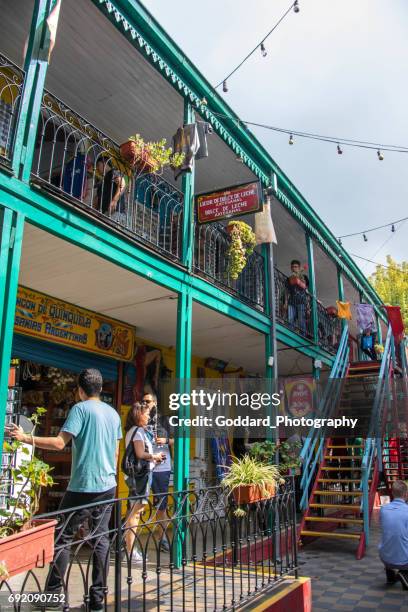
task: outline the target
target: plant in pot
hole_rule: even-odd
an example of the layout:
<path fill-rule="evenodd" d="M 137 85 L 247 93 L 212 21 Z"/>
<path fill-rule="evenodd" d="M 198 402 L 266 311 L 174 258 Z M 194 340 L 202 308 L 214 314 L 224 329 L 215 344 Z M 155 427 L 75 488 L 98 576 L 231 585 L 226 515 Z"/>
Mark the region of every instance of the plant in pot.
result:
<path fill-rule="evenodd" d="M 52 486 L 54 482 L 50 473 L 53 468 L 34 455 L 34 448 L 31 458 L 22 458 L 15 467 L 10 468 L 13 494 L 9 501 L 9 507 L 0 510 L 0 571 L 2 576 L 11 577 L 17 574 L 35 567 L 42 567 L 53 558 L 54 550 L 54 535 L 56 520 L 35 519 L 34 515 L 38 512 L 40 496 L 42 487 Z M 4 453 L 18 453 L 22 455 L 30 455 L 30 451 L 23 443 L 16 441 L 10 443 L 6 441 L 4 445 Z M 38 407 L 30 418 L 33 424 L 32 433 L 46 410 Z"/>
<path fill-rule="evenodd" d="M 252 229 L 247 223 L 240 221 L 231 221 L 228 224 L 226 229 L 230 236 L 230 243 L 226 252 L 227 258 L 227 274 L 231 279 L 236 280 L 239 276 L 246 265 L 247 261 L 247 257 L 253 253 L 256 242 L 255 234 Z"/>
<path fill-rule="evenodd" d="M 270 464 L 274 463 L 276 459 L 276 454 L 277 446 L 273 441 L 265 440 L 267 441 L 253 443 L 250 448 L 249 453 L 250 457 L 260 462 Z"/>
<path fill-rule="evenodd" d="M 280 478 L 280 474 L 276 465 L 263 463 L 254 459 L 248 455 L 244 455 L 243 459 L 234 459 L 226 475 L 222 481 L 222 485 L 232 494 L 237 504 L 246 504 L 273 497 L 276 490 L 276 484 Z"/>
<path fill-rule="evenodd" d="M 174 168 L 180 167 L 184 160 L 184 154 L 178 153 L 174 154 L 171 148 L 166 146 L 166 138 L 159 141 L 151 141 L 145 142 L 139 134 L 136 134 L 120 145 L 120 156 L 132 166 L 142 171 L 146 170 L 147 172 L 154 173 L 160 172 L 165 166 L 170 165 Z"/>
<path fill-rule="evenodd" d="M 289 276 L 289 284 L 292 286 L 296 286 L 303 290 L 307 288 L 307 284 L 306 280 L 305 275 L 307 268 L 306 264 L 305 264 L 300 268 L 299 272 L 293 273 Z"/>
<path fill-rule="evenodd" d="M 299 475 L 301 466 L 301 461 L 299 456 L 299 452 L 302 446 L 301 442 L 297 441 L 290 442 L 286 441 L 280 443 L 279 448 L 279 454 L 280 460 L 279 464 L 281 475 Z"/>

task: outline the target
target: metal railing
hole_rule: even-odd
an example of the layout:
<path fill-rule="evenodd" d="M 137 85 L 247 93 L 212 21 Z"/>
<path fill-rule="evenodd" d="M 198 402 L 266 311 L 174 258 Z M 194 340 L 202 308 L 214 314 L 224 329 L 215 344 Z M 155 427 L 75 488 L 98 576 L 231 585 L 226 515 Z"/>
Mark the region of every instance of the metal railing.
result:
<path fill-rule="evenodd" d="M 345 324 L 342 334 L 339 346 L 335 360 L 331 370 L 328 383 L 325 387 L 322 399 L 321 400 L 318 413 L 319 418 L 328 419 L 332 417 L 337 407 L 342 388 L 343 380 L 347 372 L 349 360 L 348 326 Z M 302 510 L 307 508 L 309 497 L 309 488 L 315 476 L 315 471 L 322 460 L 323 456 L 327 426 L 320 428 L 311 427 L 303 446 L 300 454 L 300 458 L 302 462 L 302 475 L 300 484 L 302 491 L 300 506 Z"/>
<path fill-rule="evenodd" d="M 287 576 L 297 576 L 296 518 L 293 483 L 289 478 L 274 497 L 239 507 L 239 513 L 235 503 L 220 486 L 198 491 L 185 491 L 164 496 L 168 502 L 166 518 L 158 520 L 155 508 L 148 502 L 137 525 L 129 512 L 125 516 L 125 509 L 141 502 L 140 498 L 114 499 L 44 515 L 40 518 L 57 520 L 53 561 L 41 569 L 34 569 L 0 583 L 0 599 L 13 596 L 15 603 L 21 593 L 29 591 L 37 593 L 37 601 L 43 594 L 58 596 L 63 604 L 59 609 L 67 610 L 85 605 L 85 609 L 134 610 L 236 610 L 260 595 L 273 589 Z"/>
<path fill-rule="evenodd" d="M 332 315 L 328 313 L 326 308 L 316 299 L 317 316 L 318 334 L 317 334 L 319 346 L 331 353 L 336 353 L 338 348 L 342 332 L 341 320 L 336 315 Z"/>
<path fill-rule="evenodd" d="M 183 207 L 183 195 L 161 176 L 145 173 L 143 168 L 134 169 L 121 158 L 118 144 L 50 93 L 44 92 L 32 170 L 33 180 L 69 199 L 75 204 L 109 222 L 116 228 L 125 231 L 169 257 L 180 259 Z"/>
<path fill-rule="evenodd" d="M 24 72 L 4 56 L 0 54 L 0 159 L 9 164 L 11 160 L 16 126 L 24 80 Z"/>
<path fill-rule="evenodd" d="M 307 290 L 290 284 L 289 277 L 275 267 L 275 287 L 276 315 L 279 321 L 307 339 L 313 340 L 312 301 L 312 296 Z"/>
<path fill-rule="evenodd" d="M 241 299 L 262 310 L 264 309 L 265 299 L 264 272 L 264 259 L 261 254 L 255 251 L 249 256 L 245 267 L 237 279 L 232 279 L 228 271 L 228 258 L 227 253 L 230 243 L 229 235 L 223 226 L 219 223 L 212 223 L 203 225 L 195 224 L 194 262 L 194 272 L 214 280 L 219 285 L 231 292 L 238 295 Z"/>
<path fill-rule="evenodd" d="M 369 482 L 372 472 L 375 467 L 375 461 L 378 461 L 378 469 L 380 469 L 382 460 L 382 439 L 384 430 L 385 420 L 387 418 L 390 398 L 390 385 L 389 385 L 394 352 L 393 348 L 394 342 L 391 326 L 389 326 L 382 358 L 371 415 L 369 429 L 367 435 L 361 467 L 362 471 L 362 475 L 361 488 L 363 493 L 362 497 L 361 508 L 363 514 L 365 541 L 367 546 L 369 541 L 370 507 L 370 486 Z"/>

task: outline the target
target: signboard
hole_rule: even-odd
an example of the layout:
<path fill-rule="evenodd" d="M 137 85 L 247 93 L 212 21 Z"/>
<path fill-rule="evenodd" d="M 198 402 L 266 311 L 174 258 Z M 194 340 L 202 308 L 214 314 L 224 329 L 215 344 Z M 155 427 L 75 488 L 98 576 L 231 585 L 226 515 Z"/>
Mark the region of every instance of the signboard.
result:
<path fill-rule="evenodd" d="M 314 408 L 313 403 L 314 379 L 311 377 L 292 377 L 285 379 L 285 390 L 287 410 L 293 418 L 299 418 L 308 415 L 313 412 Z"/>
<path fill-rule="evenodd" d="M 125 323 L 76 306 L 72 304 L 19 285 L 17 299 L 14 330 L 18 333 L 80 349 L 124 361 L 130 361 L 133 356 L 135 341 L 135 328 Z"/>
<path fill-rule="evenodd" d="M 251 213 L 257 212 L 262 209 L 261 200 L 261 187 L 259 182 L 251 182 L 239 186 L 229 187 L 224 190 L 215 192 L 198 195 L 196 199 L 197 211 L 197 216 L 199 223 L 207 223 Z"/>

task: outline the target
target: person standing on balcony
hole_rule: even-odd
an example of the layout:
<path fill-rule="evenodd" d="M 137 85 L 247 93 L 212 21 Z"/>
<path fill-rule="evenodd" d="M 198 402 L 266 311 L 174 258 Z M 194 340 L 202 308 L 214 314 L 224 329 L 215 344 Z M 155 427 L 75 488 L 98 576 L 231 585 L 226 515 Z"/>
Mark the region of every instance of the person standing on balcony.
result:
<path fill-rule="evenodd" d="M 106 586 L 109 551 L 109 523 L 113 504 L 108 502 L 115 498 L 117 464 L 119 445 L 122 434 L 120 417 L 114 408 L 100 400 L 103 382 L 101 373 L 96 369 L 85 369 L 78 376 L 78 390 L 80 401 L 71 408 L 68 417 L 57 436 L 51 437 L 42 437 L 25 434 L 22 428 L 14 424 L 10 425 L 8 432 L 10 436 L 22 442 L 45 450 L 62 451 L 72 439 L 72 464 L 70 480 L 59 509 L 63 510 L 95 504 L 91 507 L 64 514 L 64 522 L 56 531 L 57 548 L 47 578 L 45 592 L 61 594 L 70 557 L 72 543 L 80 525 L 88 518 L 91 527 L 88 542 L 93 548 L 92 586 L 90 588 L 90 610 L 104 610 L 104 591 Z"/>
<path fill-rule="evenodd" d="M 392 485 L 392 490 L 393 502 L 381 507 L 380 513 L 381 539 L 379 546 L 379 553 L 381 561 L 384 563 L 387 580 L 388 583 L 394 583 L 399 579 L 402 584 L 404 589 L 408 591 L 408 507 L 407 503 L 408 493 L 408 489 L 406 483 L 400 480 L 395 480 Z"/>
<path fill-rule="evenodd" d="M 308 295 L 307 290 L 309 286 L 309 279 L 302 268 L 299 260 L 295 259 L 291 261 L 291 275 L 287 281 L 287 305 L 289 326 L 299 329 L 304 335 L 306 332 L 306 321 L 308 305 Z M 292 279 L 295 279 L 299 282 L 294 282 Z"/>
<path fill-rule="evenodd" d="M 126 203 L 125 191 L 126 189 L 126 183 L 122 174 L 116 169 L 112 167 L 111 159 L 107 156 L 100 156 L 96 161 L 96 171 L 99 176 L 99 180 L 96 187 L 96 192 L 94 202 L 94 207 L 108 217 L 123 226 L 127 226 Z"/>

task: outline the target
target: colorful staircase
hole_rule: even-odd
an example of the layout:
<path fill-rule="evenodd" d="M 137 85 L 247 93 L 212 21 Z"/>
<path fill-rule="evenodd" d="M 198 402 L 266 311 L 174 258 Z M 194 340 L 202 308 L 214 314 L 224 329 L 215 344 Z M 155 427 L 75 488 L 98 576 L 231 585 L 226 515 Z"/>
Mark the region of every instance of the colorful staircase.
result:
<path fill-rule="evenodd" d="M 299 531 L 300 544 L 304 545 L 316 538 L 330 538 L 334 540 L 351 540 L 357 544 L 356 555 L 359 560 L 363 557 L 369 536 L 369 527 L 378 481 L 381 456 L 381 441 L 384 419 L 387 415 L 392 336 L 389 329 L 383 360 L 379 362 L 368 361 L 348 363 L 349 351 L 340 345 L 330 377 L 338 380 L 323 397 L 320 409 L 322 415 L 329 418 L 347 416 L 359 419 L 359 431 L 365 433 L 364 437 L 350 437 L 350 429 L 336 430 L 336 436 L 325 439 L 325 430 L 316 435 L 316 430 L 311 430 L 302 450 L 303 472 L 301 484 L 303 491 L 301 506 L 304 512 Z"/>
<path fill-rule="evenodd" d="M 389 494 L 391 491 L 392 483 L 396 480 L 408 480 L 408 438 L 392 437 L 388 437 L 384 439 L 382 451 L 382 458 L 385 482 Z"/>

